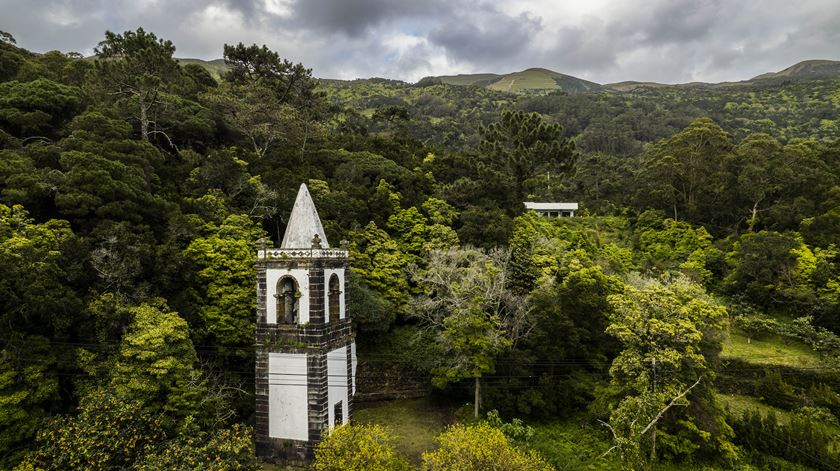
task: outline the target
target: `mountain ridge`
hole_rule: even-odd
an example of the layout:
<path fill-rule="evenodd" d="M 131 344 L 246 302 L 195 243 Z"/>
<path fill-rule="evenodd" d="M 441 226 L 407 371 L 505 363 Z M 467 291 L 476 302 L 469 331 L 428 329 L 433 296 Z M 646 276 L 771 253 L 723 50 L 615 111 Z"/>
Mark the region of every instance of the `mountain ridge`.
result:
<path fill-rule="evenodd" d="M 654 88 L 675 87 L 705 87 L 753 84 L 757 82 L 787 80 L 804 80 L 840 76 L 840 61 L 808 59 L 797 63 L 777 72 L 768 72 L 745 80 L 730 82 L 693 82 L 674 84 L 646 81 L 636 81 L 630 80 L 612 83 L 600 84 L 569 75 L 542 68 L 531 68 L 507 74 L 479 73 L 423 77 L 419 83 L 426 82 L 430 83 L 438 81 L 452 85 L 481 85 L 486 88 L 507 91 L 542 90 L 560 90 L 572 93 L 605 89 L 621 91 L 628 91 L 642 87 Z M 529 82 L 513 87 L 508 85 L 516 85 L 516 80 L 521 77 L 540 73 L 544 75 L 548 74 L 562 79 L 554 86 L 547 86 L 546 81 L 530 80 L 531 85 L 537 82 L 537 86 L 527 86 Z M 477 81 L 469 84 L 469 79 L 475 77 L 493 77 L 493 81 L 482 85 Z M 505 90 L 506 85 L 509 89 Z"/>
<path fill-rule="evenodd" d="M 534 91 L 560 91 L 568 93 L 579 93 L 605 90 L 628 91 L 643 88 L 734 86 L 795 80 L 808 80 L 840 76 L 840 61 L 820 59 L 810 59 L 799 62 L 777 72 L 767 72 L 745 80 L 725 82 L 694 82 L 671 84 L 657 82 L 628 80 L 620 82 L 601 84 L 545 68 L 535 67 L 503 74 L 486 72 L 482 73 L 425 76 L 413 85 L 422 86 L 441 84 L 457 86 L 472 86 L 516 93 L 524 93 Z M 221 58 L 209 61 L 191 58 L 179 58 L 181 65 L 196 64 L 206 68 L 217 80 L 227 68 Z M 349 82 L 351 80 L 329 79 L 322 80 Z M 368 80 L 372 78 L 355 80 Z"/>

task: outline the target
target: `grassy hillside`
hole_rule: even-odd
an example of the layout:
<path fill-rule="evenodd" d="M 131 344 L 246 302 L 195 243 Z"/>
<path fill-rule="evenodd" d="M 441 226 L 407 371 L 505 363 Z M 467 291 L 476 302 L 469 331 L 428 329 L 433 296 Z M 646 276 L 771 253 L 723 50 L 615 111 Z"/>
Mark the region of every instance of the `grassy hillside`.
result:
<path fill-rule="evenodd" d="M 774 366 L 783 366 L 796 368 L 815 369 L 824 366 L 824 362 L 820 355 L 801 342 L 776 336 L 762 339 L 750 339 L 735 329 L 723 344 L 722 359 L 741 359 L 750 364 Z"/>
<path fill-rule="evenodd" d="M 481 73 L 477 74 L 465 74 L 431 77 L 430 78 L 435 78 L 440 80 L 440 83 L 459 86 L 467 86 L 471 85 L 478 86 L 485 86 L 501 78 L 502 76 L 498 74 L 488 73 Z"/>
<path fill-rule="evenodd" d="M 505 75 L 487 86 L 489 89 L 508 92 L 522 92 L 528 90 L 561 90 L 572 93 L 597 90 L 601 88 L 599 84 L 563 74 L 546 69 L 538 68 L 532 68 L 526 70 Z"/>
<path fill-rule="evenodd" d="M 805 79 L 835 76 L 840 75 L 840 61 L 824 60 L 806 60 L 793 65 L 778 72 L 773 72 L 762 74 L 751 79 L 751 81 L 776 79 Z"/>
<path fill-rule="evenodd" d="M 181 58 L 177 60 L 183 66 L 190 64 L 196 64 L 206 69 L 216 80 L 220 80 L 223 73 L 227 71 L 227 67 L 225 64 L 223 59 L 216 59 L 208 61 L 192 58 Z"/>
<path fill-rule="evenodd" d="M 602 90 L 600 84 L 541 68 L 532 68 L 521 71 L 502 75 L 490 73 L 469 74 L 429 77 L 422 79 L 418 84 L 426 84 L 433 83 L 460 86 L 477 86 L 497 91 L 516 93 L 547 90 L 561 90 L 571 93 Z"/>

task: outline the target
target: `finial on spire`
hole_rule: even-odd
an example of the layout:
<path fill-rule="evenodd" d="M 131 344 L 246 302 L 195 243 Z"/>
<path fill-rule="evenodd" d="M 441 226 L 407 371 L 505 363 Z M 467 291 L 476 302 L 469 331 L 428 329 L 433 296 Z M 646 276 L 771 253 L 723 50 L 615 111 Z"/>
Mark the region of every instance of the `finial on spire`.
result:
<path fill-rule="evenodd" d="M 256 244 L 259 251 L 260 250 L 264 250 L 269 246 L 268 241 L 266 238 L 262 237 L 263 238 L 258 239 Z"/>
<path fill-rule="evenodd" d="M 319 249 L 323 247 L 322 246 L 321 240 L 318 234 L 316 233 L 312 239 L 312 245 L 311 247 L 315 249 Z"/>

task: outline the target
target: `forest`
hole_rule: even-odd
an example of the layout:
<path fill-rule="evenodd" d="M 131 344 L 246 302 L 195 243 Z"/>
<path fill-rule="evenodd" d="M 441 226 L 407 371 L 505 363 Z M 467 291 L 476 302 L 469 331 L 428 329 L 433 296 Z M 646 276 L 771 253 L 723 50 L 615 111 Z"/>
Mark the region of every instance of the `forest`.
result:
<path fill-rule="evenodd" d="M 364 420 L 376 410 L 358 399 L 356 423 L 335 429 L 316 451 L 313 469 L 537 470 L 658 469 L 840 470 L 840 76 L 707 86 L 644 86 L 570 93 L 560 91 L 511 93 L 426 79 L 414 84 L 389 79 L 317 80 L 309 69 L 259 45 L 224 45 L 222 72 L 193 61 L 178 61 L 174 43 L 141 29 L 105 33 L 92 58 L 58 51 L 34 53 L 17 46 L 13 33 L 0 34 L 0 469 L 260 469 L 253 443 L 254 388 L 255 260 L 258 239 L 279 245 L 299 184 L 307 183 L 331 243 L 349 240 L 348 308 L 356 330 L 361 396 L 390 401 L 423 398 L 422 416 L 448 411 L 429 448 L 408 453 L 388 420 Z M 524 201 L 576 201 L 582 206 L 574 218 L 548 218 L 525 212 Z"/>

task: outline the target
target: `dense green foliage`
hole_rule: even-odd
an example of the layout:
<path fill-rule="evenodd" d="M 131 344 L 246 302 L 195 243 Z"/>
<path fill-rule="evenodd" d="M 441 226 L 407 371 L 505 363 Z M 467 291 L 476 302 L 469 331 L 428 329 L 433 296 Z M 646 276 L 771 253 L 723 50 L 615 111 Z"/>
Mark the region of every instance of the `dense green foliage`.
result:
<path fill-rule="evenodd" d="M 836 464 L 839 447 L 830 427 L 840 419 L 840 381 L 836 369 L 840 343 L 840 132 L 840 77 L 707 86 L 605 87 L 570 95 L 559 92 L 519 94 L 427 81 L 413 85 L 389 80 L 316 81 L 307 67 L 284 60 L 264 46 L 225 45 L 225 73 L 177 62 L 172 42 L 140 29 L 106 35 L 92 60 L 54 51 L 38 55 L 17 47 L 10 35 L 0 35 L 0 393 L 0 468 L 254 469 L 249 421 L 253 414 L 254 249 L 258 238 L 279 243 L 299 183 L 308 183 L 332 246 L 348 239 L 353 268 L 348 280 L 349 309 L 358 329 L 359 358 L 373 374 L 397 371 L 476 411 L 494 408 L 505 418 L 545 419 L 534 448 L 562 447 L 549 421 L 572 416 L 586 423 L 580 440 L 614 448 L 605 458 L 589 453 L 588 461 L 619 466 L 775 466 L 784 460 L 819 468 Z M 499 423 L 452 427 L 423 461 L 426 469 L 477 469 L 496 459 L 502 469 L 544 469 L 551 466 L 500 430 L 514 430 Z M 387 433 L 352 426 L 336 429 L 320 450 L 323 469 L 357 466 L 363 450 L 389 469 L 405 464 L 389 450 Z M 719 358 L 728 332 L 737 339 L 794 342 L 818 360 L 807 368 L 766 358 Z M 826 431 L 801 419 L 778 422 L 759 411 L 743 417 L 719 405 L 720 393 L 754 397 L 756 403 L 826 423 Z M 582 203 L 575 218 L 551 219 L 524 212 L 523 200 L 568 200 Z M 551 464 L 577 466 L 567 452 L 548 455 Z"/>
<path fill-rule="evenodd" d="M 431 471 L 455 470 L 460 471 L 476 471 L 490 469 L 505 471 L 549 471 L 553 469 L 534 451 L 523 452 L 514 447 L 502 431 L 486 423 L 480 423 L 472 426 L 454 425 L 438 437 L 440 448 L 434 452 L 424 453 L 422 470 Z"/>
<path fill-rule="evenodd" d="M 315 463 L 313 467 L 316 471 L 392 471 L 406 470 L 410 467 L 405 460 L 396 454 L 392 444 L 393 439 L 385 429 L 378 425 L 343 425 L 332 430 L 324 441 L 319 444 L 315 452 Z"/>

